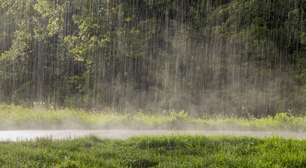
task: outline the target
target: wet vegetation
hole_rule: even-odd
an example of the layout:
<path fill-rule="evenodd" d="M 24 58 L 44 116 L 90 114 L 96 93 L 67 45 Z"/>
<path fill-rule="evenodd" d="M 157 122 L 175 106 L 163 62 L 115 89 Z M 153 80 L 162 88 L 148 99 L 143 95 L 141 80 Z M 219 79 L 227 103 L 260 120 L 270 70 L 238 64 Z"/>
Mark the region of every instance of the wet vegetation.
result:
<path fill-rule="evenodd" d="M 25 129 L 115 129 L 219 130 L 300 131 L 306 131 L 306 0 L 0 0 L 0 130 Z M 306 141 L 286 140 L 278 138 L 258 139 L 251 138 L 167 136 L 169 137 L 141 137 L 124 140 L 101 140 L 95 137 L 70 140 L 53 141 L 45 139 L 29 142 L 0 142 L 0 167 L 9 168 L 105 168 L 125 167 L 136 168 L 163 167 L 170 168 L 251 168 L 306 168 Z"/>
<path fill-rule="evenodd" d="M 180 168 L 201 167 L 214 168 L 218 167 L 227 168 L 251 168 L 249 167 L 264 168 L 278 167 L 287 168 L 301 168 L 306 166 L 306 141 L 289 140 L 285 140 L 277 138 L 263 139 L 246 138 L 196 137 L 186 137 L 142 137 L 125 140 L 100 140 L 96 138 L 85 138 L 76 140 L 58 141 L 53 141 L 45 139 L 41 139 L 34 142 L 19 142 L 15 143 L 7 142 L 0 143 L 0 166 L 6 168 L 17 167 L 24 168 L 28 167 L 35 168 L 49 167 L 62 168 L 99 168 L 103 167 L 108 168 L 140 168 L 159 167 Z"/>
<path fill-rule="evenodd" d="M 247 118 L 272 116 L 281 111 L 296 115 L 305 114 L 306 58 L 306 0 L 300 0 L 175 0 L 21 0 L 0 0 L 0 102 L 32 106 L 37 103 L 58 107 L 71 107 L 102 111 L 109 109 L 119 112 L 142 111 L 146 113 L 165 111 L 185 111 L 191 115 L 221 115 L 230 116 L 234 115 Z"/>
<path fill-rule="evenodd" d="M 216 116 L 212 117 L 202 116 L 194 117 L 185 112 L 154 113 L 150 114 L 144 112 L 126 113 L 121 113 L 110 111 L 103 111 L 91 112 L 67 108 L 59 110 L 43 108 L 44 107 L 28 108 L 20 106 L 16 106 L 0 105 L 0 129 L 4 130 L 19 129 L 27 129 L 29 130 L 36 129 L 116 129 L 149 130 L 208 130 L 253 131 L 286 131 L 301 132 L 306 131 L 306 116 L 293 116 L 287 113 L 279 113 L 274 116 L 270 116 L 262 118 L 248 118 Z"/>

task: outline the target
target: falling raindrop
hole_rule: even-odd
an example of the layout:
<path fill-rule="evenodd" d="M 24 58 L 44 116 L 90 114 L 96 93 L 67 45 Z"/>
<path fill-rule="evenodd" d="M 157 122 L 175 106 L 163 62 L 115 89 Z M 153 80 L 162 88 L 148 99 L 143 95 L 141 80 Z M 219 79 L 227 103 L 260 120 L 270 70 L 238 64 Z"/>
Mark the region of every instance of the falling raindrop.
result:
<path fill-rule="evenodd" d="M 95 110 L 111 109 L 115 111 L 128 112 L 145 111 L 150 112 L 175 111 L 185 111 L 193 115 L 234 115 L 250 117 L 272 115 L 279 111 L 301 112 L 304 107 L 305 93 L 300 91 L 306 85 L 302 78 L 305 73 L 305 31 L 305 2 L 288 0 L 279 1 L 197 0 L 124 0 L 26 0 L 20 1 L 0 0 L 1 7 L 0 42 L 0 101 L 4 103 L 12 103 L 28 105 L 40 104 L 45 106 L 84 108 Z"/>

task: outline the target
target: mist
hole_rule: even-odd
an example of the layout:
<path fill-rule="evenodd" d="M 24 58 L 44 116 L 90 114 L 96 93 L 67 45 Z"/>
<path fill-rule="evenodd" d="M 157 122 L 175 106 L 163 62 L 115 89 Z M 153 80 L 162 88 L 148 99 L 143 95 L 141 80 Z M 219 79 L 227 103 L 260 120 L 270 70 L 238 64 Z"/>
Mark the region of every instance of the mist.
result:
<path fill-rule="evenodd" d="M 305 113 L 305 88 L 303 56 L 305 45 L 303 36 L 305 25 L 303 2 L 285 1 L 251 2 L 198 0 L 194 1 L 146 1 L 132 0 L 124 1 L 110 0 L 106 1 L 96 0 L 83 1 L 77 0 L 62 1 L 40 0 L 9 1 L 1 0 L 0 73 L 0 99 L 2 103 L 23 105 L 33 107 L 38 102 L 48 107 L 61 108 L 67 107 L 101 111 L 109 109 L 124 113 L 134 113 L 140 111 L 163 114 L 172 111 L 184 111 L 193 116 L 214 116 L 218 115 L 246 117 L 263 117 L 282 112 L 300 115 Z M 282 10 L 277 6 L 283 6 Z"/>

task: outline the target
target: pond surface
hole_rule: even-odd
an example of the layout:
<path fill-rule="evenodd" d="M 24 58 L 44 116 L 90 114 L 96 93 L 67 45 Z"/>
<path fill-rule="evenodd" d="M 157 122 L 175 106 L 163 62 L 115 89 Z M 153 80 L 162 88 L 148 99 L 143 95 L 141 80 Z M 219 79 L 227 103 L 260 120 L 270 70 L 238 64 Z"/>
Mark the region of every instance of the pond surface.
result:
<path fill-rule="evenodd" d="M 209 130 L 197 131 L 190 130 L 186 131 L 162 130 L 11 130 L 9 131 L 0 131 L 0 141 L 21 141 L 34 140 L 38 138 L 62 139 L 72 139 L 89 136 L 95 136 L 99 138 L 114 139 L 126 139 L 131 137 L 140 136 L 156 136 L 169 135 L 167 136 L 176 135 L 189 135 L 212 136 L 242 136 L 262 138 L 273 137 L 279 137 L 293 139 L 306 139 L 306 133 L 274 131 L 275 132 L 269 131 L 213 131 Z"/>

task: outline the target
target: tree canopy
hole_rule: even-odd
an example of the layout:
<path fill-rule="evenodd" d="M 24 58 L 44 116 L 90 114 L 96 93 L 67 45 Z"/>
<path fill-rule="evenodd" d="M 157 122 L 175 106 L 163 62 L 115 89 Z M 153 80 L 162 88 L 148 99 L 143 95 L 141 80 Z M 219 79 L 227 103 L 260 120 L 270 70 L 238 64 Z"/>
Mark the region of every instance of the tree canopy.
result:
<path fill-rule="evenodd" d="M 121 111 L 135 111 L 142 110 L 150 112 L 160 111 L 183 110 L 195 115 L 218 114 L 246 116 L 257 116 L 270 115 L 280 111 L 287 111 L 298 114 L 305 112 L 306 82 L 306 0 L 300 0 L 255 0 L 105 0 L 24 0 L 20 1 L 0 0 L 1 23 L 0 28 L 0 102 L 28 104 L 39 102 L 54 106 L 68 106 L 86 108 L 111 108 Z"/>

